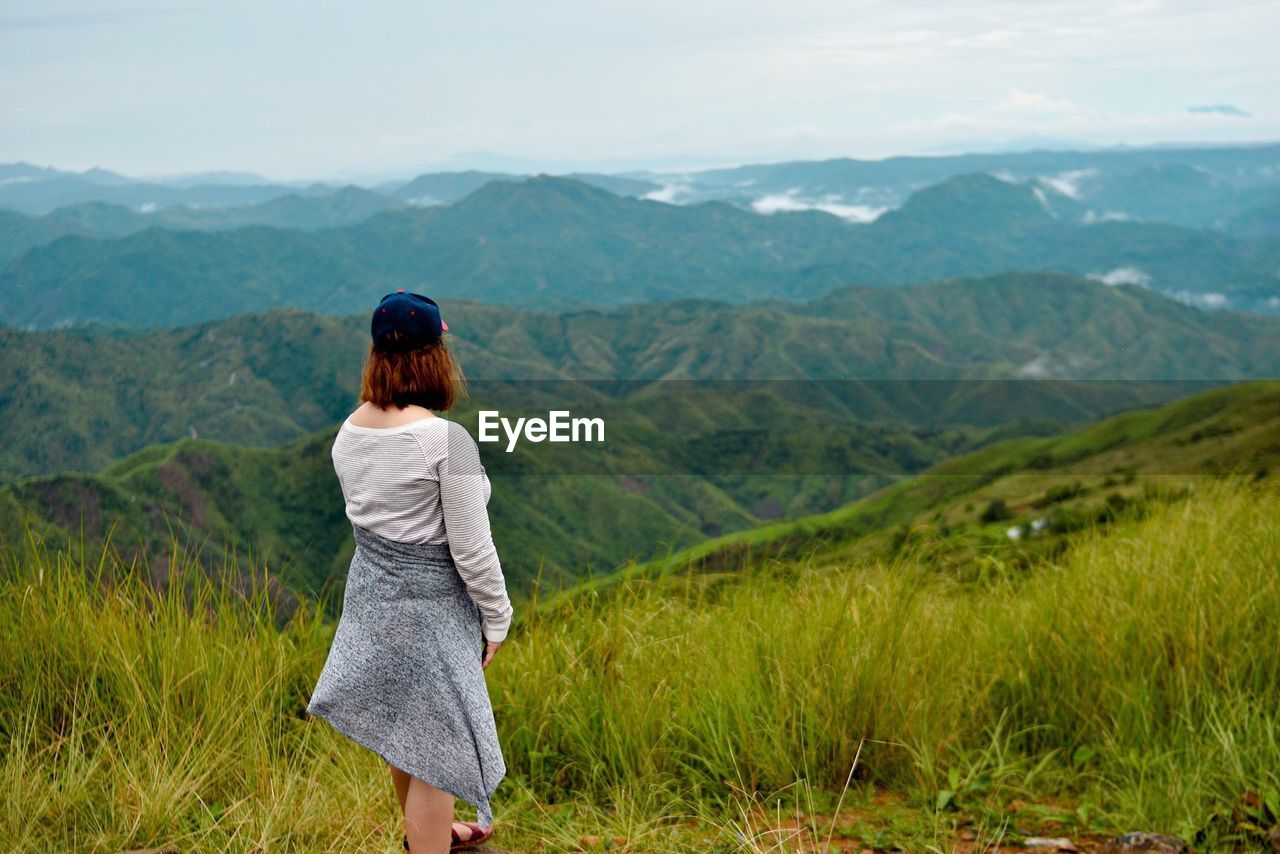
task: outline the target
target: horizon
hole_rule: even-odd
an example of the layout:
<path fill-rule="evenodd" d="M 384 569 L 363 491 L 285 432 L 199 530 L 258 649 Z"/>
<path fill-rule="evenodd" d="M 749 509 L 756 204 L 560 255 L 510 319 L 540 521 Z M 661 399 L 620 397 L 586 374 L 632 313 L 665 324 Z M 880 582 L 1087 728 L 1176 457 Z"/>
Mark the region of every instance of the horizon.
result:
<path fill-rule="evenodd" d="M 218 177 L 242 179 L 260 179 L 272 184 L 304 186 L 319 185 L 372 187 L 429 174 L 491 172 L 522 176 L 548 175 L 562 177 L 572 173 L 590 173 L 612 175 L 644 174 L 673 177 L 705 171 L 806 162 L 810 163 L 843 161 L 876 162 L 898 159 L 946 158 L 980 155 L 1023 155 L 1040 152 L 1074 152 L 1089 153 L 1157 150 L 1249 149 L 1280 145 L 1280 136 L 1256 140 L 1209 140 L 1155 141 L 1139 144 L 1120 142 L 1108 144 L 1072 144 L 1068 140 L 1055 145 L 1021 147 L 1016 140 L 1006 144 L 992 143 L 990 147 L 945 151 L 891 153 L 881 156 L 835 155 L 824 157 L 771 160 L 711 160 L 684 168 L 585 168 L 569 165 L 541 169 L 538 163 L 515 155 L 481 152 L 459 156 L 465 162 L 427 165 L 386 172 L 344 173 L 287 178 L 256 171 L 222 167 L 174 172 L 131 172 L 100 163 L 81 168 L 27 158 L 0 161 L 0 166 L 25 166 L 79 176 L 100 172 L 139 182 L 176 182 L 203 177 Z"/>

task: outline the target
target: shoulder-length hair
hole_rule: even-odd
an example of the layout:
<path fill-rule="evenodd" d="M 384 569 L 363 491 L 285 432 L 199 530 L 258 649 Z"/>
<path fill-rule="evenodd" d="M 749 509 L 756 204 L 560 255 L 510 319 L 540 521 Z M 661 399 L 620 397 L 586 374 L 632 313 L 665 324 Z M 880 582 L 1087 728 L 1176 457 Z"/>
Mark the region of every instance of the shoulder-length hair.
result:
<path fill-rule="evenodd" d="M 371 343 L 370 351 L 364 365 L 361 386 L 361 402 L 368 401 L 382 409 L 403 407 L 414 404 L 436 411 L 444 411 L 452 407 L 458 398 L 466 394 L 465 379 L 441 338 L 429 345 L 401 351 L 382 349 Z M 398 332 L 391 332 L 388 338 L 396 339 Z"/>

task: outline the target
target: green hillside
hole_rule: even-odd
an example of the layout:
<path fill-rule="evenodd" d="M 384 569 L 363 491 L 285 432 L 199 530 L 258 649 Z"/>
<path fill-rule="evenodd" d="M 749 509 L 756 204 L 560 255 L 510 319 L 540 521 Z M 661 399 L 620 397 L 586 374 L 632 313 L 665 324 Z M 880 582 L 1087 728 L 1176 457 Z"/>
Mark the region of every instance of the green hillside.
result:
<path fill-rule="evenodd" d="M 825 565 L 854 561 L 891 560 L 908 555 L 938 571 L 963 577 L 1024 569 L 1045 560 L 1059 560 L 1079 530 L 1140 514 L 1182 497 L 1198 483 L 1233 474 L 1257 481 L 1272 479 L 1280 472 L 1280 381 L 1244 383 L 1205 392 L 1163 406 L 1123 413 L 1078 431 L 1054 437 L 1012 439 L 938 464 L 912 479 L 891 486 L 832 512 L 758 526 L 746 532 L 729 534 L 589 582 L 562 594 L 569 599 L 634 578 L 655 578 L 689 568 L 708 573 L 709 578 L 765 560 L 810 562 Z"/>
<path fill-rule="evenodd" d="M 1046 428 L 1038 423 L 991 428 L 915 428 L 899 424 L 842 424 L 818 411 L 799 416 L 781 400 L 754 393 L 743 403 L 728 395 L 713 422 L 673 432 L 662 414 L 671 410 L 660 399 L 654 408 L 604 401 L 592 412 L 605 418 L 613 439 L 607 450 L 526 445 L 510 455 L 489 444 L 480 447 L 494 486 L 490 509 L 495 539 L 514 588 L 526 593 L 539 575 L 553 587 L 589 571 L 607 571 L 633 558 L 647 557 L 782 515 L 798 515 L 841 504 L 899 476 L 1006 435 Z M 31 532 L 83 554 L 110 538 L 123 552 L 163 563 L 173 529 L 208 543 L 205 559 L 218 559 L 224 551 L 265 556 L 276 576 L 294 588 L 315 592 L 342 577 L 353 545 L 329 451 L 337 428 L 332 426 L 269 450 L 195 438 L 146 448 L 92 474 L 65 473 L 17 480 L 0 489 L 0 543 L 12 546 Z M 454 415 L 476 435 L 474 401 Z M 548 404 L 525 395 L 519 402 L 545 414 Z M 775 415 L 752 414 L 759 402 Z"/>
<path fill-rule="evenodd" d="M 1280 384 L 1248 383 L 1202 393 L 1159 409 L 1133 411 L 1059 438 L 1000 438 L 1045 427 L 1029 423 L 998 428 L 914 428 L 897 423 L 841 422 L 821 407 L 808 412 L 757 392 L 743 398 L 727 396 L 705 425 L 689 418 L 674 432 L 668 422 L 679 406 L 659 397 L 649 408 L 599 402 L 615 441 L 607 448 L 523 446 L 512 455 L 481 445 L 495 490 L 490 509 L 497 543 L 515 590 L 556 588 L 588 574 L 608 577 L 620 565 L 673 553 L 637 571 L 650 574 L 688 565 L 727 566 L 764 555 L 794 557 L 793 549 L 833 548 L 838 558 L 891 555 L 904 546 L 929 548 L 936 566 L 978 566 L 982 556 L 1051 553 L 1076 529 L 1124 508 L 1174 496 L 1184 478 L 1240 470 L 1265 476 L 1280 451 Z M 118 548 L 162 563 L 172 528 L 209 542 L 209 559 L 230 550 L 265 555 L 277 577 L 296 589 L 318 591 L 340 579 L 350 555 L 350 530 L 329 456 L 334 427 L 271 450 L 189 439 L 141 451 L 92 475 L 66 474 L 20 480 L 0 490 L 0 540 L 12 546 L 32 531 L 51 542 L 91 552 L 110 535 Z M 475 400 L 456 415 L 474 434 Z M 882 491 L 822 516 L 805 515 L 859 499 L 880 486 Z M 1011 542 L 1006 532 L 1013 525 L 1027 526 L 1027 537 Z M 1030 534 L 1034 519 L 1045 519 L 1046 530 Z M 907 475 L 927 470 L 923 476 L 887 487 Z"/>
<path fill-rule="evenodd" d="M 625 380 L 614 389 L 546 386 L 548 402 L 608 396 L 642 405 L 646 397 L 675 395 L 674 412 L 699 411 L 704 402 L 681 402 L 674 381 L 773 381 L 793 409 L 812 411 L 842 399 L 841 410 L 855 419 L 990 427 L 1023 419 L 1081 423 L 1130 405 L 1171 399 L 1194 390 L 1166 380 L 1223 381 L 1280 375 L 1280 319 L 1196 310 L 1137 287 L 1109 287 L 1059 273 L 1012 273 L 986 278 L 890 289 L 843 289 L 809 303 L 774 302 L 740 305 L 694 300 L 557 314 L 462 302 L 444 302 L 457 356 L 471 380 Z M 271 447 L 334 424 L 353 410 L 368 336 L 366 314 L 332 318 L 290 308 L 173 329 L 120 332 L 99 329 L 29 332 L 0 330 L 0 480 L 65 471 L 94 471 L 145 446 L 190 437 Z M 1023 410 L 1009 410 L 974 380 L 1096 380 L 1067 390 L 1058 383 L 1022 387 Z M 842 386 L 832 398 L 823 382 L 869 380 L 865 388 Z M 959 381 L 948 387 L 902 384 L 905 379 Z M 1156 380 L 1147 385 L 1113 380 Z M 510 388 L 493 390 L 510 400 Z"/>
<path fill-rule="evenodd" d="M 47 328 L 76 320 L 131 325 L 189 323 L 287 305 L 336 314 L 358 311 L 392 288 L 427 289 L 437 296 L 562 309 L 697 297 L 738 302 L 766 298 L 803 300 L 851 285 L 895 285 L 1016 270 L 1057 270 L 1092 276 L 1127 267 L 1162 292 L 1239 295 L 1252 308 L 1279 291 L 1272 238 L 1246 239 L 1166 225 L 1103 221 L 1086 224 L 1054 218 L 1041 206 L 1032 187 L 973 173 L 953 177 L 916 193 L 898 210 L 861 226 L 815 210 L 761 215 L 720 201 L 682 207 L 616 195 L 579 181 L 541 176 L 520 182 L 490 181 L 453 205 L 387 211 L 350 227 L 304 232 L 255 226 L 219 233 L 150 230 L 120 238 L 99 240 L 70 235 L 25 252 L 0 272 L 0 319 L 9 326 Z"/>

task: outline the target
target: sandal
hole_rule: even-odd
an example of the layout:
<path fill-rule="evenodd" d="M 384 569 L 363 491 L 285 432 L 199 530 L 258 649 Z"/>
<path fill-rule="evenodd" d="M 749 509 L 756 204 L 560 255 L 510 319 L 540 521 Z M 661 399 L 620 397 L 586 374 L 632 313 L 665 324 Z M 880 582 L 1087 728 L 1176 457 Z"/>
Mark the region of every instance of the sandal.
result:
<path fill-rule="evenodd" d="M 459 850 L 473 847 L 482 843 L 492 837 L 494 830 L 492 825 L 487 828 L 482 828 L 479 824 L 472 822 L 456 822 L 469 828 L 471 832 L 468 839 L 462 840 L 458 837 L 457 832 L 451 829 L 452 841 L 450 850 Z"/>
<path fill-rule="evenodd" d="M 451 828 L 451 834 L 452 840 L 450 850 L 458 850 L 473 847 L 489 839 L 493 834 L 493 826 L 486 829 L 473 822 L 456 822 L 467 826 L 471 831 L 471 836 L 466 840 L 461 840 L 456 831 Z M 406 835 L 403 839 L 402 845 L 405 851 L 409 851 L 409 846 Z"/>

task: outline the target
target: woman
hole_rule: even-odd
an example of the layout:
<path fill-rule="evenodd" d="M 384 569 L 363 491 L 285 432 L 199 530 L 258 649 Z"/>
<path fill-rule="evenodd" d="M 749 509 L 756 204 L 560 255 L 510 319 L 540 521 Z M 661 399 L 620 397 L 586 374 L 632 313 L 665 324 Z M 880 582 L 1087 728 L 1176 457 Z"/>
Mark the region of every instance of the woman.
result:
<path fill-rule="evenodd" d="M 340 426 L 331 451 L 356 544 L 347 577 L 341 618 L 307 710 L 387 761 L 404 817 L 406 851 L 425 854 L 478 845 L 493 833 L 489 798 L 506 772 L 483 672 L 506 637 L 513 612 L 485 510 L 491 489 L 475 443 L 464 427 L 433 413 L 449 409 L 462 389 L 462 376 L 442 340 L 447 327 L 434 300 L 401 290 L 385 296 L 373 312 L 371 349 L 364 367 L 360 406 Z M 476 806 L 478 823 L 452 822 L 455 796 Z"/>

